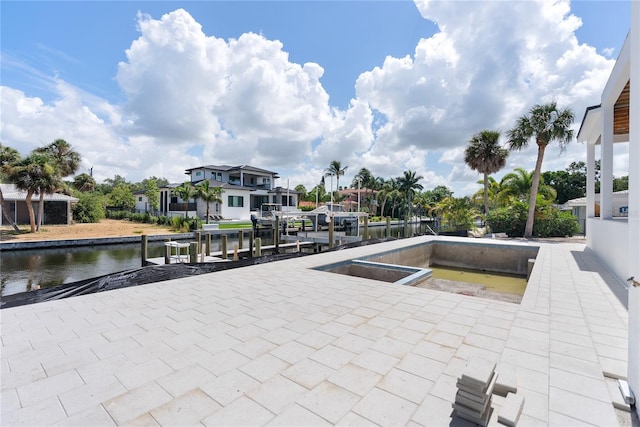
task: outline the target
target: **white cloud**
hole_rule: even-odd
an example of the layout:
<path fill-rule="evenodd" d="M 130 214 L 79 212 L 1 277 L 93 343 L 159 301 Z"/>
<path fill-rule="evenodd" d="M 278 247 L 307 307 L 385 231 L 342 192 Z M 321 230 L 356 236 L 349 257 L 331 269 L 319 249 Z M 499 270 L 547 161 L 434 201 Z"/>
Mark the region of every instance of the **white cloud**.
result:
<path fill-rule="evenodd" d="M 188 143 L 202 146 L 208 160 L 222 163 L 259 164 L 265 167 L 288 167 L 302 161 L 309 153 L 311 141 L 320 137 L 335 124 L 328 102 L 329 98 L 319 81 L 325 71 L 318 64 L 310 63 L 302 65 L 290 62 L 281 42 L 266 39 L 261 35 L 247 33 L 228 41 L 204 34 L 199 23 L 185 11 L 181 9 L 164 15 L 157 21 L 146 15 L 139 15 L 139 28 L 141 35 L 127 51 L 127 61 L 119 64 L 117 79 L 128 99 L 123 108 L 132 120 L 132 131 L 154 137 L 158 144 L 171 145 Z"/>
<path fill-rule="evenodd" d="M 586 106 L 597 102 L 613 62 L 597 54 L 594 48 L 579 44 L 574 33 L 582 22 L 571 14 L 568 1 L 544 2 L 447 2 L 415 1 L 422 16 L 437 23 L 440 31 L 433 36 L 419 41 L 413 57 L 387 58 L 383 65 L 361 75 L 356 84 L 357 96 L 385 115 L 388 121 L 378 132 L 372 152 L 393 152 L 397 159 L 402 153 L 417 148 L 429 151 L 439 150 L 444 152 L 440 161 L 442 165 L 454 162 L 460 170 L 461 150 L 472 135 L 482 129 L 509 130 L 518 116 L 524 114 L 534 104 L 557 100 L 560 105 L 572 107 L 579 122 Z M 536 149 L 532 147 L 508 162 L 507 170 L 522 159 L 523 166 L 533 169 Z M 545 161 L 544 168 L 556 162 Z M 570 147 L 571 154 L 579 154 Z M 443 175 L 447 174 L 445 169 L 440 169 Z"/>
<path fill-rule="evenodd" d="M 413 55 L 400 58 L 388 56 L 381 65 L 361 74 L 355 83 L 355 96 L 346 110 L 332 108 L 321 80 L 325 69 L 316 63 L 292 63 L 283 43 L 249 32 L 229 41 L 204 33 L 201 25 L 182 8 L 156 19 L 142 14 L 138 16 L 139 37 L 132 41 L 115 77 L 125 100 L 117 106 L 53 77 L 55 101 L 49 102 L 10 87 L 1 87 L 1 140 L 25 152 L 63 136 L 84 155 L 84 169 L 93 165 L 98 180 L 118 174 L 137 180 L 154 174 L 175 181 L 184 180 L 184 169 L 205 163 L 252 164 L 274 170 L 294 186 L 301 182 L 309 189 L 316 185 L 331 160 L 339 160 L 350 168 L 340 184 L 347 185 L 361 167 L 368 167 L 375 176 L 396 177 L 409 168 L 423 176 L 425 189 L 447 184 L 458 195 L 473 193 L 478 175 L 463 164 L 463 150 L 471 135 L 482 129 L 508 130 L 533 104 L 555 100 L 574 109 L 577 127 L 587 106 L 597 103 L 614 61 L 598 54 L 593 47 L 579 43 L 574 34 L 582 22 L 570 13 L 568 1 L 486 2 L 416 1 L 421 16 L 438 24 L 438 33 L 418 41 Z M 557 147 L 548 147 L 543 168 L 547 170 L 563 169 L 572 161 L 585 159 L 585 146 L 572 142 L 561 156 Z M 528 150 L 511 154 L 501 175 L 518 166 L 533 170 L 535 158 L 535 143 Z M 616 171 L 624 169 L 624 153 L 616 157 Z"/>

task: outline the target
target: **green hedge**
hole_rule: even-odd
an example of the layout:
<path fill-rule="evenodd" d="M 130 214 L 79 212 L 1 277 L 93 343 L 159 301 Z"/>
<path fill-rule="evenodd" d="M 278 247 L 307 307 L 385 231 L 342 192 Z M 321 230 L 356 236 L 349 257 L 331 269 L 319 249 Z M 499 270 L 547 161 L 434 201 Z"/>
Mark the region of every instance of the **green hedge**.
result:
<path fill-rule="evenodd" d="M 108 210 L 106 213 L 106 218 L 112 219 L 123 220 L 129 220 L 135 222 L 152 224 L 163 225 L 172 225 L 171 219 L 163 215 L 159 216 L 152 215 L 149 213 L 135 213 L 127 211 L 119 211 Z"/>
<path fill-rule="evenodd" d="M 578 233 L 580 233 L 581 229 L 576 217 L 567 211 L 560 211 L 556 209 L 552 209 L 544 214 L 544 216 L 540 218 L 536 218 L 534 222 L 533 235 L 540 237 L 570 237 Z"/>
<path fill-rule="evenodd" d="M 495 209 L 489 212 L 486 218 L 486 223 L 494 233 L 505 233 L 510 237 L 523 237 L 526 224 L 528 206 L 521 202 L 516 202 L 508 207 L 505 207 Z"/>
<path fill-rule="evenodd" d="M 74 221 L 81 223 L 97 223 L 103 218 L 105 218 L 105 210 L 103 202 L 104 197 L 97 193 L 89 192 L 81 192 L 77 194 L 79 201 L 73 206 L 72 211 Z"/>
<path fill-rule="evenodd" d="M 537 211 L 534 221 L 533 235 L 537 237 L 570 237 L 578 233 L 580 233 L 581 229 L 576 217 L 569 212 L 550 207 L 546 207 Z M 492 232 L 497 233 L 505 233 L 510 237 L 523 237 L 528 213 L 528 204 L 520 202 L 516 202 L 510 206 L 496 209 L 488 213 L 486 221 Z"/>

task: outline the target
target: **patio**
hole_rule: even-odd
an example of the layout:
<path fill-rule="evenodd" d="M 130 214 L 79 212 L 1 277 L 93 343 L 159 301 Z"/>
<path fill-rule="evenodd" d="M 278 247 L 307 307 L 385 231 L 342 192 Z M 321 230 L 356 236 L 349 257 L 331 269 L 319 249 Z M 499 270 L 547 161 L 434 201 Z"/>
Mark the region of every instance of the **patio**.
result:
<path fill-rule="evenodd" d="M 319 255 L 0 311 L 2 342 L 1 425 L 197 425 L 322 425 L 450 425 L 457 380 L 469 359 L 480 357 L 498 362 L 498 370 L 511 366 L 518 372 L 518 393 L 526 398 L 519 425 L 619 425 L 612 402 L 618 392 L 605 377 L 627 376 L 627 328 L 626 289 L 584 244 L 523 242 L 541 247 L 526 292 L 520 305 L 339 275 L 308 268 L 378 252 L 437 237 L 421 237 Z M 454 425 L 467 425 L 464 421 L 454 418 Z M 494 406 L 500 406 L 501 398 L 494 396 Z"/>

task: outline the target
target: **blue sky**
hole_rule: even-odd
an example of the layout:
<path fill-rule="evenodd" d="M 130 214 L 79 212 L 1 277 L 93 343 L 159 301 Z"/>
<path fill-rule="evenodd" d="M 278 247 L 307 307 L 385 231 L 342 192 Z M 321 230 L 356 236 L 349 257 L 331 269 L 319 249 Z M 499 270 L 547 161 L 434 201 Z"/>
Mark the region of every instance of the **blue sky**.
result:
<path fill-rule="evenodd" d="M 65 138 L 83 154 L 85 170 L 92 166 L 98 180 L 120 174 L 133 181 L 155 174 L 176 181 L 184 180 L 184 169 L 204 163 L 251 164 L 279 172 L 283 180 L 313 188 L 331 159 L 349 166 L 345 184 L 361 166 L 386 179 L 410 168 L 423 176 L 425 189 L 447 184 L 458 196 L 474 192 L 479 176 L 465 167 L 460 153 L 473 133 L 484 128 L 505 130 L 533 104 L 554 99 L 575 109 L 577 126 L 586 106 L 599 103 L 599 95 L 629 28 L 629 1 L 493 2 L 326 1 L 196 2 L 29 2 L 7 1 L 1 2 L 2 104 L 0 139 L 25 153 L 56 138 Z M 575 142 L 563 156 L 549 148 L 543 168 L 547 170 L 563 169 L 572 161 L 584 158 L 584 147 Z M 503 174 L 517 167 L 533 168 L 534 151 L 512 154 Z M 617 155 L 616 170 L 625 173 L 625 152 Z"/>

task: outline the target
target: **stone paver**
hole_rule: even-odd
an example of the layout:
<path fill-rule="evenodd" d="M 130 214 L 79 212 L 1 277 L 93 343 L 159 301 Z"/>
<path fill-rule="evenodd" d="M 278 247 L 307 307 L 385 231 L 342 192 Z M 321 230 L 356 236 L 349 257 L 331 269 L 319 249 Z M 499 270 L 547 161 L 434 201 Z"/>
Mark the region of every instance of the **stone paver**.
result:
<path fill-rule="evenodd" d="M 1 425 L 139 425 L 323 425 L 466 425 L 462 420 L 451 418 L 457 380 L 470 360 L 482 357 L 516 373 L 518 393 L 526 399 L 518 425 L 617 425 L 605 376 L 625 376 L 627 359 L 627 312 L 609 287 L 621 286 L 582 244 L 520 244 L 541 246 L 523 301 L 518 305 L 328 273 L 308 268 L 354 258 L 432 239 L 423 237 L 313 256 L 16 308 L 1 310 Z"/>

